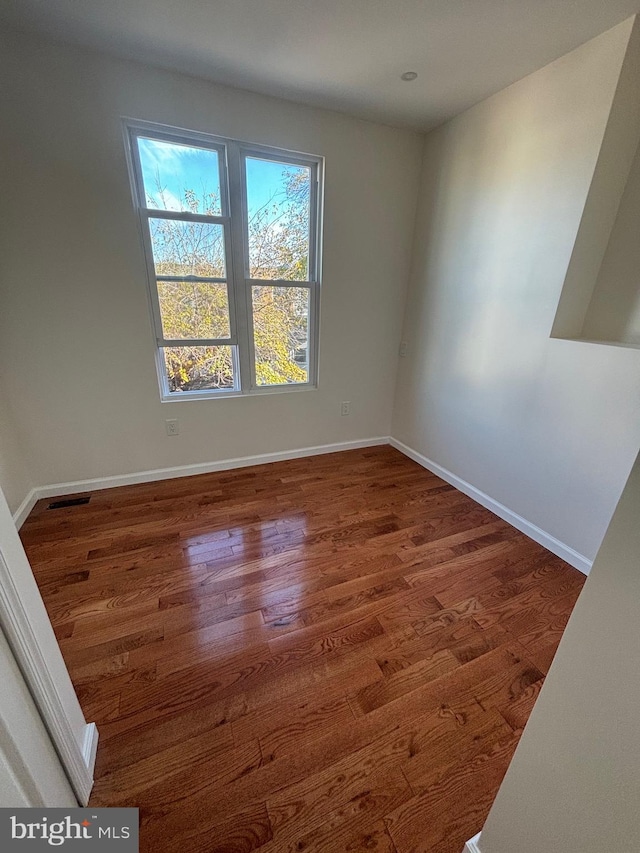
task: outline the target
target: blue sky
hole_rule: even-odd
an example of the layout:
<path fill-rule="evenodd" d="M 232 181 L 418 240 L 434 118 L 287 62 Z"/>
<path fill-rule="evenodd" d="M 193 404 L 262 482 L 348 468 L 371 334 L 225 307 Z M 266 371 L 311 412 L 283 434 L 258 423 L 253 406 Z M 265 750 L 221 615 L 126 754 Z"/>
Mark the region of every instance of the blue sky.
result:
<path fill-rule="evenodd" d="M 153 196 L 156 206 L 176 210 L 184 209 L 184 204 L 179 204 L 185 189 L 193 189 L 199 197 L 204 193 L 214 192 L 219 196 L 220 190 L 217 151 L 186 146 L 140 137 L 139 150 L 146 193 Z M 284 165 L 277 162 L 247 158 L 247 185 L 249 215 L 269 201 L 271 197 L 281 195 L 283 188 L 282 176 Z M 158 179 L 164 192 L 161 200 L 157 187 Z M 288 167 L 293 169 L 302 167 Z"/>

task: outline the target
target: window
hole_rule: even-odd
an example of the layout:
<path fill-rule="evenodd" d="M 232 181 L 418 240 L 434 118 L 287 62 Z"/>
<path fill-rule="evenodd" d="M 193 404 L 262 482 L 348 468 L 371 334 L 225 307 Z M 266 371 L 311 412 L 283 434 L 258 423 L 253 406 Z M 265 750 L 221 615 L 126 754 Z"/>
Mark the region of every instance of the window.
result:
<path fill-rule="evenodd" d="M 322 158 L 139 122 L 125 122 L 127 145 L 135 204 L 140 214 L 148 274 L 150 299 L 157 344 L 157 364 L 162 397 L 168 400 L 256 393 L 316 386 L 319 295 L 319 248 Z"/>

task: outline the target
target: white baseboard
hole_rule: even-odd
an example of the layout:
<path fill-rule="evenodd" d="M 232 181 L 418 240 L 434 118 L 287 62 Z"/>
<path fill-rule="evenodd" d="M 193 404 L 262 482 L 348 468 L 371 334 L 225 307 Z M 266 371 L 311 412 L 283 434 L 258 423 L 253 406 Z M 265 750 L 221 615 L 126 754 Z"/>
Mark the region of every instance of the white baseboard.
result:
<path fill-rule="evenodd" d="M 443 479 L 585 574 L 589 574 L 592 562 L 567 545 L 489 496 L 461 478 L 394 438 L 386 436 L 234 458 L 218 461 L 150 470 L 141 472 L 45 485 L 32 489 L 13 516 L 19 530 L 36 502 L 40 499 L 127 485 L 137 484 L 214 472 L 361 448 L 390 444 L 405 455 Z"/>
<path fill-rule="evenodd" d="M 588 575 L 592 565 L 592 561 L 502 504 L 451 472 L 391 436 L 389 443 L 405 455 L 452 485 L 532 539 L 586 575 Z"/>
<path fill-rule="evenodd" d="M 480 839 L 480 833 L 479 833 L 471 839 L 466 842 L 464 849 L 461 853 L 482 853 L 479 845 Z"/>
<path fill-rule="evenodd" d="M 17 529 L 20 529 L 38 500 L 36 489 L 32 488 L 26 496 L 16 511 L 13 515 L 13 519 Z"/>
<path fill-rule="evenodd" d="M 235 458 L 211 462 L 193 464 L 111 476 L 45 485 L 33 488 L 14 515 L 14 520 L 19 530 L 37 501 L 41 499 L 128 485 L 138 484 L 258 465 L 287 460 L 388 444 L 390 439 L 386 436 L 337 443 Z"/>

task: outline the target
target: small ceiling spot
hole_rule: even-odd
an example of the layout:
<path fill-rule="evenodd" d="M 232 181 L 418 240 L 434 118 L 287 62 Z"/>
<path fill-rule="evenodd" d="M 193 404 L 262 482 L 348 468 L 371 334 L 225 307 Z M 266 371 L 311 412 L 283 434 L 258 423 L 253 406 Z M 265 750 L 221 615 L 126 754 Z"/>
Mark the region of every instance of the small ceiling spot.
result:
<path fill-rule="evenodd" d="M 406 71 L 401 75 L 401 79 L 404 81 L 411 81 L 415 80 L 418 76 L 417 72 L 413 71 Z"/>

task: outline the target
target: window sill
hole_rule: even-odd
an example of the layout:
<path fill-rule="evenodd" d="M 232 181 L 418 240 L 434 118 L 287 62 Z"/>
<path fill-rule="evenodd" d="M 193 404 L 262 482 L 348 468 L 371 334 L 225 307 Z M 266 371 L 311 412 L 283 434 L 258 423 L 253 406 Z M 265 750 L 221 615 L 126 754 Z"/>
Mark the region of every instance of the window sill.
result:
<path fill-rule="evenodd" d="M 178 403 L 192 401 L 201 401 L 206 400 L 215 401 L 232 398 L 241 398 L 267 396 L 282 394 L 299 393 L 307 391 L 314 391 L 318 390 L 318 385 L 306 384 L 302 385 L 280 386 L 258 388 L 245 392 L 239 391 L 203 392 L 185 392 L 169 395 L 161 396 L 161 403 Z"/>

